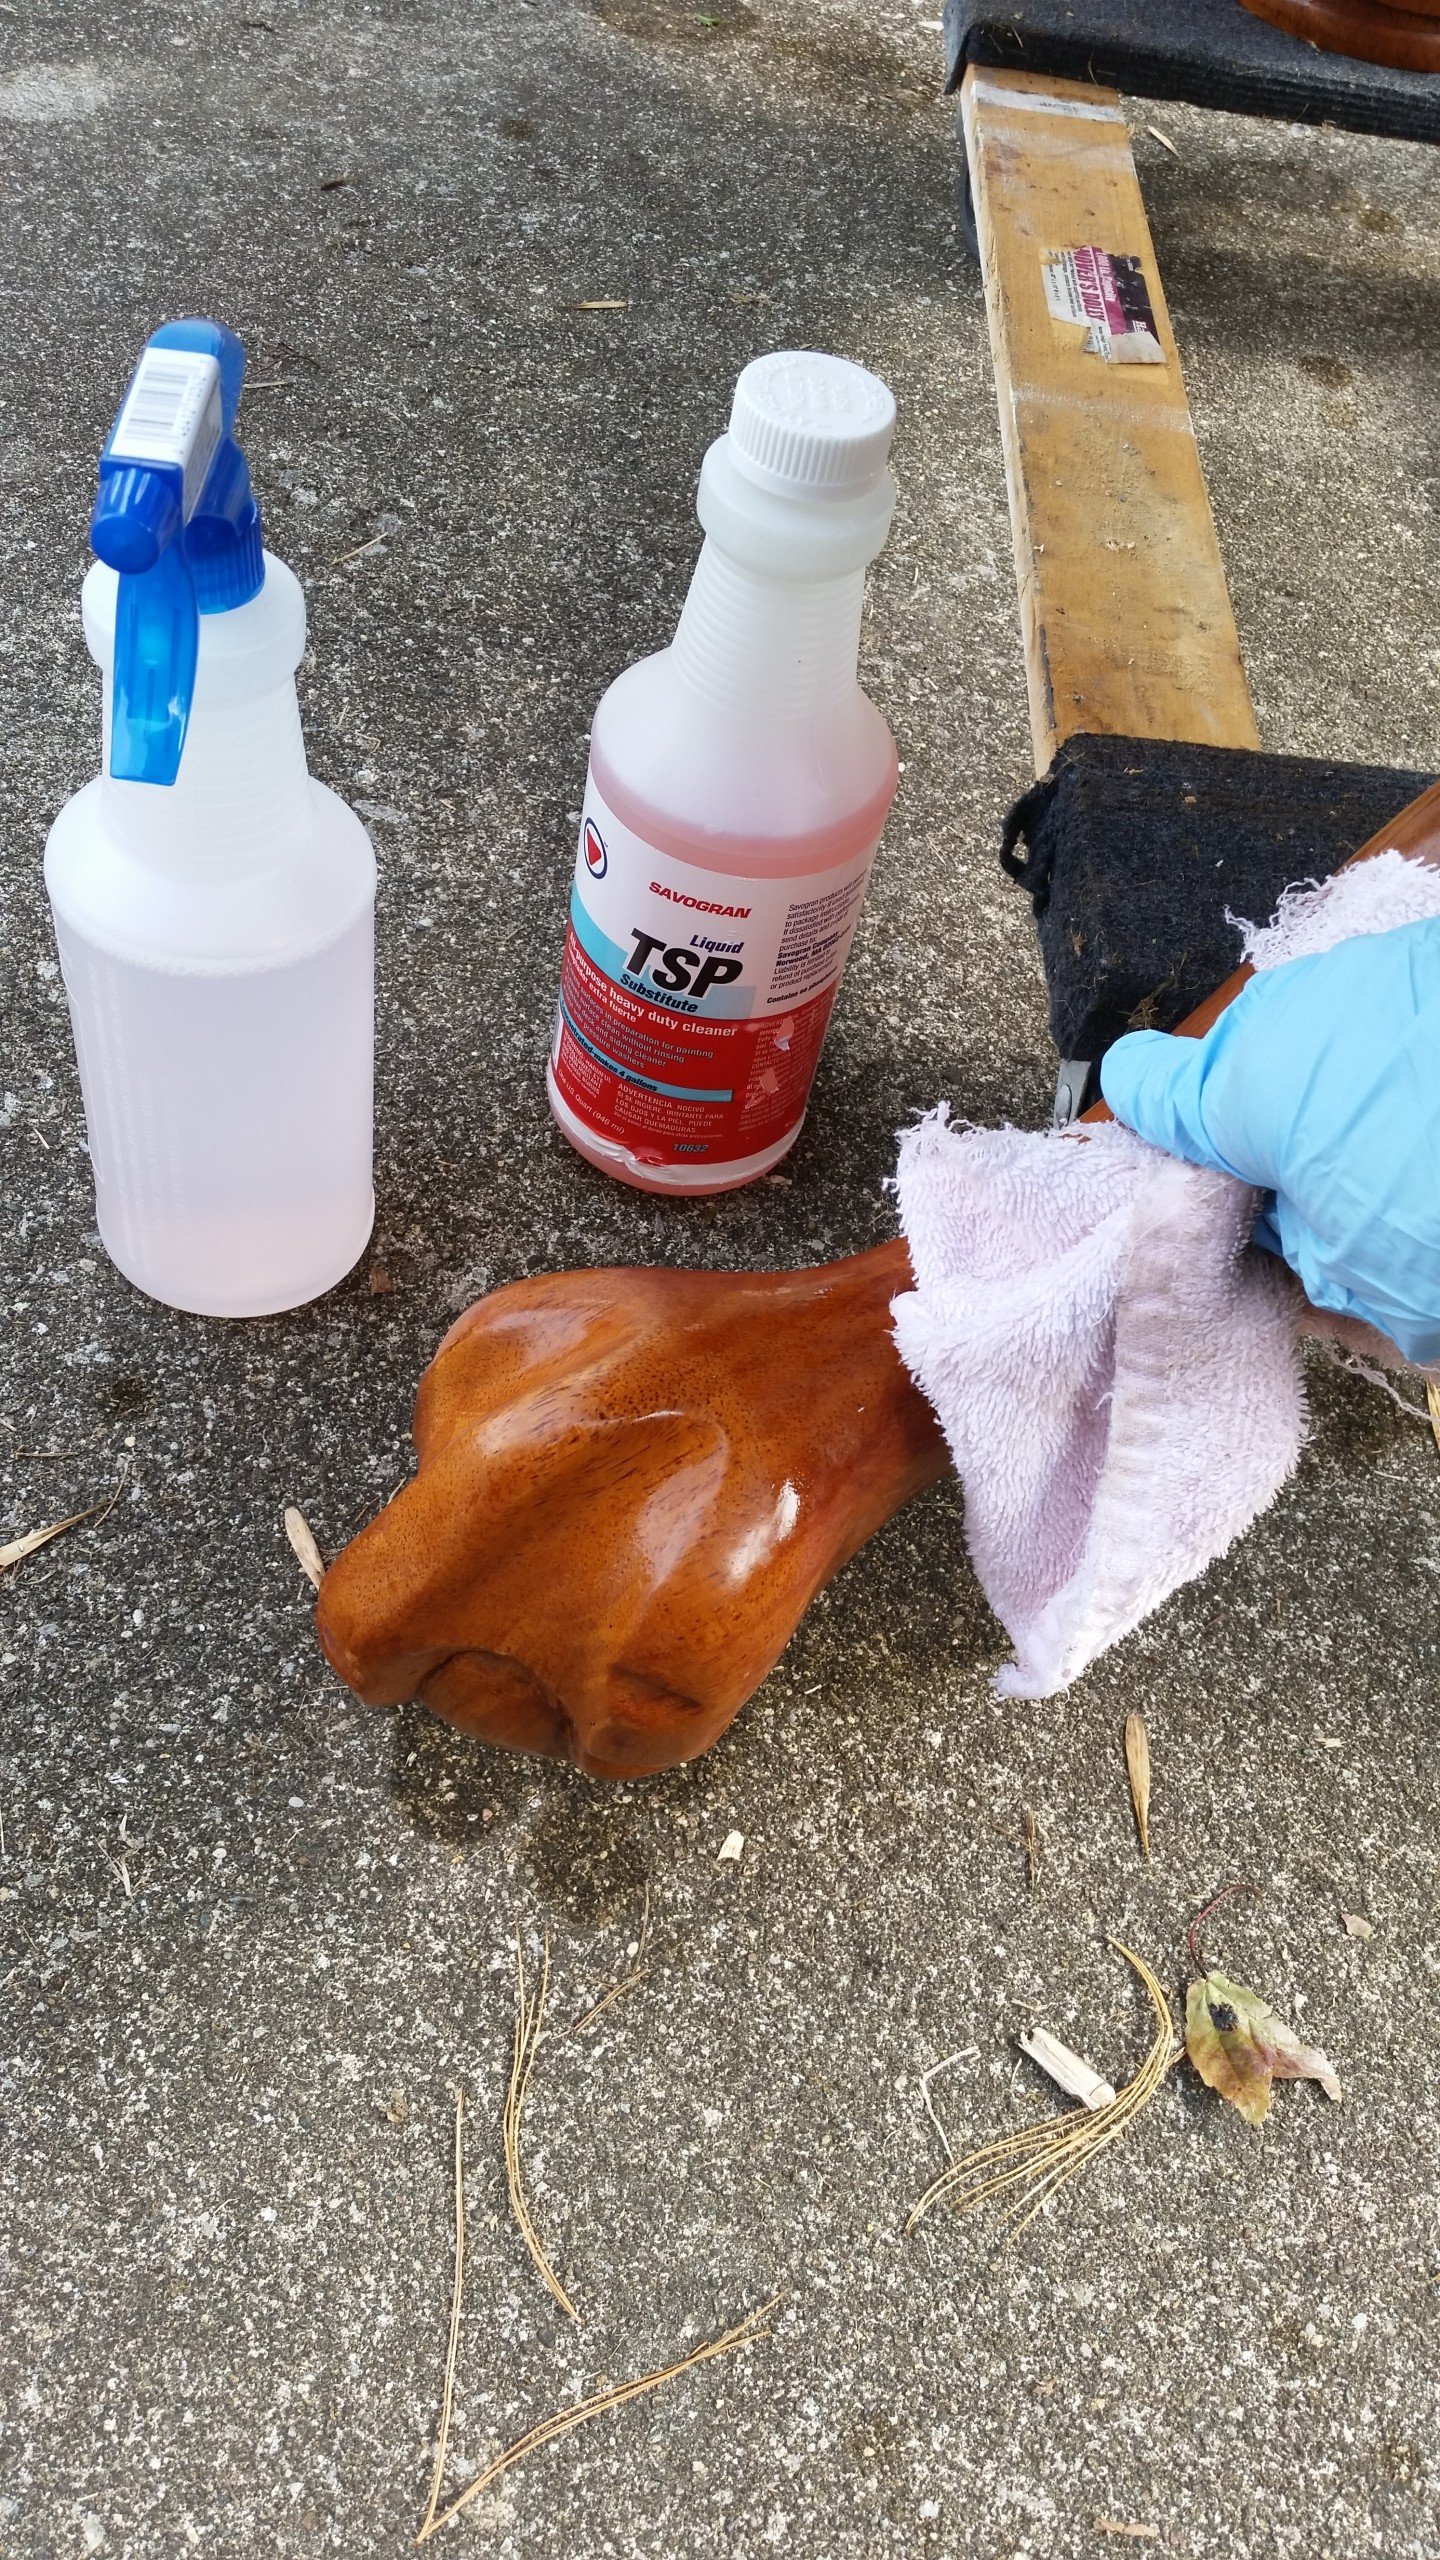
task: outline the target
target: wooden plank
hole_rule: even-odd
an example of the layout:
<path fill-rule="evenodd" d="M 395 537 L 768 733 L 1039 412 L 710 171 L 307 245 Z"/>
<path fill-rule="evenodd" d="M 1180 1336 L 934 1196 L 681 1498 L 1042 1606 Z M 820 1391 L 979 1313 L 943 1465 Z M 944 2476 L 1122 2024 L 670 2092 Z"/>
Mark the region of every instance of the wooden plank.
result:
<path fill-rule="evenodd" d="M 1259 740 L 1176 349 L 1120 104 L 1114 93 L 1074 82 L 971 66 L 963 79 L 962 109 L 980 245 L 1007 476 L 1037 771 L 1069 734 L 1081 730 L 1258 748 Z M 1164 363 L 1118 363 L 1086 349 L 1084 327 L 1052 316 L 1045 291 L 1045 253 L 1088 247 L 1141 260 Z"/>

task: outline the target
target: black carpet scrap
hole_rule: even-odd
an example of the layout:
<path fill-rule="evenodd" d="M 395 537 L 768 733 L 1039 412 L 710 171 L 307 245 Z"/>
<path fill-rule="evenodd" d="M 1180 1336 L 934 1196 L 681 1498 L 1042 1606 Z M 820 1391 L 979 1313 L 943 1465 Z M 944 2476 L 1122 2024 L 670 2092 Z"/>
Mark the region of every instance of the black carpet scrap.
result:
<path fill-rule="evenodd" d="M 1098 1060 L 1113 1040 L 1136 1028 L 1171 1029 L 1233 971 L 1241 958 L 1240 935 L 1229 917 L 1268 922 L 1287 884 L 1326 878 L 1436 778 L 1425 773 L 1160 741 L 1077 734 L 1008 814 L 1000 857 L 1005 869 L 1031 895 L 1048 986 L 1051 1030 L 1061 1059 Z"/>

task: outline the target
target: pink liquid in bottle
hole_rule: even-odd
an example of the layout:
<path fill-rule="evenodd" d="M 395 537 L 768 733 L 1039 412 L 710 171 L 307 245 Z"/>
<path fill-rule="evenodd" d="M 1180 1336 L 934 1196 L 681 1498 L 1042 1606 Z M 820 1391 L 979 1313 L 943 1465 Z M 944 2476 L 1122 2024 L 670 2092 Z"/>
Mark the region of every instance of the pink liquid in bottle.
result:
<path fill-rule="evenodd" d="M 861 368 L 818 354 L 763 357 L 740 377 L 729 433 L 711 448 L 702 471 L 698 512 L 707 535 L 673 646 L 630 668 L 607 691 L 596 716 L 547 1090 L 560 1128 L 587 1160 L 642 1190 L 696 1194 L 739 1186 L 778 1164 L 796 1139 L 898 770 L 889 728 L 860 690 L 856 674 L 865 567 L 884 542 L 895 495 L 886 460 L 895 411 L 889 391 Z"/>

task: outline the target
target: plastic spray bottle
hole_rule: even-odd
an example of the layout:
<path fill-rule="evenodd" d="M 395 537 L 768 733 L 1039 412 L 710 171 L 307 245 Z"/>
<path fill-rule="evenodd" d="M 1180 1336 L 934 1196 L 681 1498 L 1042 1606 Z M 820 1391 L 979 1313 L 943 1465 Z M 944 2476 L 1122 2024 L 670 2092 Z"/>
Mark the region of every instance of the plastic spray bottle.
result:
<path fill-rule="evenodd" d="M 257 1316 L 304 1304 L 339 1280 L 361 1253 L 372 1225 L 374 851 L 360 820 L 307 770 L 294 678 L 305 646 L 305 602 L 292 572 L 262 549 L 260 519 L 234 430 L 245 360 L 239 339 L 217 324 L 190 320 L 160 328 L 144 351 L 102 456 L 82 605 L 86 642 L 104 677 L 103 771 L 63 807 L 48 837 L 45 867 L 80 1071 L 102 1242 L 121 1272 L 155 1299 L 205 1315 Z"/>
<path fill-rule="evenodd" d="M 888 533 L 896 491 L 886 463 L 896 411 L 888 387 L 857 365 L 825 354 L 781 351 L 756 360 L 739 375 L 728 431 L 705 454 L 696 509 L 706 536 L 672 647 L 631 666 L 609 687 L 596 714 L 547 1091 L 560 1129 L 590 1162 L 643 1190 L 695 1194 L 739 1186 L 775 1166 L 795 1141 L 898 771 L 891 733 L 856 681 L 865 571 Z"/>

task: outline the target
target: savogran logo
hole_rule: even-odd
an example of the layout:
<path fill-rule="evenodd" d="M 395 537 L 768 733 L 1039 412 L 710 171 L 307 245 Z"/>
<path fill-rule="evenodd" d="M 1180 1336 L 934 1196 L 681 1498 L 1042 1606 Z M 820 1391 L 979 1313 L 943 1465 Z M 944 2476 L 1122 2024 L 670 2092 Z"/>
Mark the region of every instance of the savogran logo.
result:
<path fill-rule="evenodd" d="M 604 842 L 592 819 L 586 818 L 582 838 L 583 857 L 588 872 L 595 880 L 604 878 L 608 868 L 608 858 Z"/>

